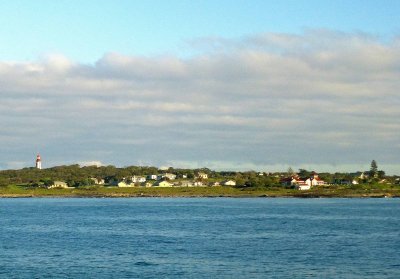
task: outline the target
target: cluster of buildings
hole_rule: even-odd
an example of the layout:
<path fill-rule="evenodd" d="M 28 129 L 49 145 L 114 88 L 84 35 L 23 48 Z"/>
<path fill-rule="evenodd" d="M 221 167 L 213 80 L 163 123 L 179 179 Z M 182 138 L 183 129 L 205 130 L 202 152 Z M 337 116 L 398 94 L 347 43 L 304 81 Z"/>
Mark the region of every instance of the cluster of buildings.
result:
<path fill-rule="evenodd" d="M 124 178 L 119 180 L 115 178 L 111 178 L 107 181 L 102 178 L 90 178 L 93 184 L 98 185 L 104 185 L 122 187 L 195 187 L 218 186 L 235 186 L 236 182 L 233 180 L 231 180 L 208 182 L 208 174 L 203 172 L 198 172 L 195 179 L 189 180 L 187 175 L 183 175 L 177 179 L 177 175 L 172 173 L 152 174 L 144 176 L 136 176 L 136 175 Z M 54 183 L 47 188 L 72 188 L 74 187 L 69 187 L 67 183 L 63 181 L 54 181 Z M 37 169 L 42 169 L 42 165 L 41 158 L 40 154 L 37 154 L 36 159 L 35 165 Z"/>
<path fill-rule="evenodd" d="M 176 174 L 166 173 L 164 174 L 158 175 L 136 176 L 132 176 L 118 180 L 113 178 L 107 181 L 101 178 L 90 178 L 93 184 L 98 185 L 104 185 L 118 187 L 122 188 L 133 187 L 203 187 L 226 186 L 235 186 L 236 182 L 233 180 L 229 180 L 209 182 L 207 180 L 207 174 L 199 173 L 194 180 L 182 179 L 176 179 Z M 62 181 L 54 181 L 54 183 L 47 188 L 74 188 L 69 186 L 66 182 Z"/>
<path fill-rule="evenodd" d="M 183 175 L 177 179 L 177 175 L 172 173 L 154 174 L 143 176 L 132 176 L 124 178 L 119 180 L 112 178 L 108 181 L 104 181 L 104 179 L 91 178 L 94 184 L 99 185 L 106 185 L 122 187 L 195 187 L 218 186 L 235 186 L 236 182 L 233 180 L 231 180 L 208 182 L 208 175 L 200 171 L 193 180 L 187 179 L 187 175 Z"/>
<path fill-rule="evenodd" d="M 321 179 L 317 173 L 313 171 L 309 177 L 301 177 L 297 174 L 292 175 L 292 176 L 281 179 L 281 184 L 285 186 L 294 186 L 296 189 L 301 190 L 308 190 L 312 188 L 313 186 L 328 185 L 325 181 Z"/>

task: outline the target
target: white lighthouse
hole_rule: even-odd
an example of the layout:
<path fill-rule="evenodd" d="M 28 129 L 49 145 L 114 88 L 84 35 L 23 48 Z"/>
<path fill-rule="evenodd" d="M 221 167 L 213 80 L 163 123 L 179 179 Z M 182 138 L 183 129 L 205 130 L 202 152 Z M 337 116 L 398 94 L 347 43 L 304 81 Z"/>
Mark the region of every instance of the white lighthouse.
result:
<path fill-rule="evenodd" d="M 37 154 L 36 161 L 36 168 L 38 169 L 42 169 L 41 160 L 40 154 Z"/>

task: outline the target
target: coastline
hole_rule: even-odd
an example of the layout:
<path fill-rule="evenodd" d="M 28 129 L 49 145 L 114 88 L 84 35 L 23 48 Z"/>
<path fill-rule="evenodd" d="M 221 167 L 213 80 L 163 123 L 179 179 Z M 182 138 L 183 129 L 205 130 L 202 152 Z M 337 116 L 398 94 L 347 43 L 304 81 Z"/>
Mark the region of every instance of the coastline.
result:
<path fill-rule="evenodd" d="M 42 189 L 0 188 L 0 198 L 216 198 L 220 197 L 233 198 L 400 198 L 400 189 L 396 188 L 382 189 L 314 189 L 307 191 L 301 191 L 290 189 L 244 189 L 229 187 L 207 187 L 185 188 L 133 188 L 127 189 L 103 187 L 84 189 Z"/>

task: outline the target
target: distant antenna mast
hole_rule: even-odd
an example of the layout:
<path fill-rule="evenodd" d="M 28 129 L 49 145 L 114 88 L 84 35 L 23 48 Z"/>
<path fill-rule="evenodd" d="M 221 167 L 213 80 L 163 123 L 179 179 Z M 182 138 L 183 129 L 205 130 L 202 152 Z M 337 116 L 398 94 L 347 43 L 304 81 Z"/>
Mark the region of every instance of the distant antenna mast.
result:
<path fill-rule="evenodd" d="M 36 168 L 38 169 L 42 169 L 41 159 L 40 154 L 37 154 L 36 161 Z"/>

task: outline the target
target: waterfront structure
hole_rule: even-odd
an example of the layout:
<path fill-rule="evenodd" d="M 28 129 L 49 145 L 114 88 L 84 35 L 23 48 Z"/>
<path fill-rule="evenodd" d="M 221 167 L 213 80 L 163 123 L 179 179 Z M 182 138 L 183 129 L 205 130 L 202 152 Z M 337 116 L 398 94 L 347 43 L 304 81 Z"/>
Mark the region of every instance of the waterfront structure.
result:
<path fill-rule="evenodd" d="M 41 158 L 40 154 L 37 154 L 36 161 L 36 168 L 38 169 L 42 169 Z"/>

